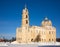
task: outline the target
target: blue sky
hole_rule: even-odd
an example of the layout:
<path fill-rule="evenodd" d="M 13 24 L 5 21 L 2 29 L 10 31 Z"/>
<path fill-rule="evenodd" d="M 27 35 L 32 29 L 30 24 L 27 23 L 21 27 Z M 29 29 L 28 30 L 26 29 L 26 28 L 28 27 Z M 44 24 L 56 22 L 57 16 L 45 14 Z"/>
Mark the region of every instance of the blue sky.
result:
<path fill-rule="evenodd" d="M 40 26 L 42 21 L 42 19 L 43 21 L 45 17 L 47 17 L 51 20 L 54 27 L 56 27 L 57 32 L 56 30 L 57 36 L 56 34 L 57 38 L 60 38 L 60 0 L 0 0 L 0 37 L 4 36 L 10 38 L 13 36 L 15 36 L 16 30 L 16 28 L 21 26 L 22 15 L 22 11 L 26 3 L 29 13 L 30 26 L 31 25 L 35 25 Z"/>

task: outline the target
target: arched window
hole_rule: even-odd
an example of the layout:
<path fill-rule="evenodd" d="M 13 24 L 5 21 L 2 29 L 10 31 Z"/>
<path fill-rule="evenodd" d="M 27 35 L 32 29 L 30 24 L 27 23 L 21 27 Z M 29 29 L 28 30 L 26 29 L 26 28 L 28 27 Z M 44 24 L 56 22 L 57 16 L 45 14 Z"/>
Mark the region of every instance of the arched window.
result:
<path fill-rule="evenodd" d="M 26 17 L 27 18 L 28 18 L 27 14 Z"/>
<path fill-rule="evenodd" d="M 51 41 L 51 39 L 48 40 Z"/>
<path fill-rule="evenodd" d="M 33 39 L 30 40 L 33 41 Z"/>
<path fill-rule="evenodd" d="M 28 20 L 26 20 L 26 24 L 28 24 Z"/>
<path fill-rule="evenodd" d="M 52 40 L 53 42 L 53 39 Z"/>

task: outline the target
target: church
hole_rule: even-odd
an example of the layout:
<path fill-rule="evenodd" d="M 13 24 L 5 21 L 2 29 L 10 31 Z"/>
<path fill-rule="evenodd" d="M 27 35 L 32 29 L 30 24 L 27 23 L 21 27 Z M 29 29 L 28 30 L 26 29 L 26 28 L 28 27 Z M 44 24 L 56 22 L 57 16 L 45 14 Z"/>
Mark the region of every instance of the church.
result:
<path fill-rule="evenodd" d="M 25 43 L 38 42 L 56 42 L 56 29 L 52 24 L 51 19 L 50 21 L 47 17 L 41 22 L 41 26 L 30 26 L 29 23 L 29 13 L 27 8 L 26 5 L 22 12 L 22 22 L 20 23 L 22 23 L 21 27 L 17 28 L 16 31 L 16 41 L 19 43 Z"/>

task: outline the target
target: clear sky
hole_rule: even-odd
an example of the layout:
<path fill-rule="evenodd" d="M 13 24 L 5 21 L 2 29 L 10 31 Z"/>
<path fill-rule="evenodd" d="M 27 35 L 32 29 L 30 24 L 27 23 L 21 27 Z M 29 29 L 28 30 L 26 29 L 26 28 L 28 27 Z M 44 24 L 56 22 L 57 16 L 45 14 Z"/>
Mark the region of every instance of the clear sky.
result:
<path fill-rule="evenodd" d="M 42 19 L 43 21 L 45 17 L 47 17 L 51 20 L 54 27 L 56 27 L 57 32 L 56 30 L 57 36 L 57 38 L 60 38 L 60 0 L 0 0 L 0 37 L 4 36 L 10 38 L 13 36 L 15 36 L 16 30 L 16 28 L 21 26 L 22 15 L 22 11 L 26 3 L 29 13 L 29 15 L 30 25 L 34 25 L 39 26 L 41 25 Z"/>

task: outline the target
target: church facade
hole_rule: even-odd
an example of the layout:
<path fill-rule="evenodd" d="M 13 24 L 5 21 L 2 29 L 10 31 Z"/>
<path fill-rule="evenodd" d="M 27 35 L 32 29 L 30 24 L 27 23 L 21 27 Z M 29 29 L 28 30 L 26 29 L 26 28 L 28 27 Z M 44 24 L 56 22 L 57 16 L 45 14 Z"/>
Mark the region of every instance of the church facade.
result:
<path fill-rule="evenodd" d="M 52 22 L 47 18 L 46 18 L 42 21 L 41 26 L 30 26 L 29 23 L 29 16 L 28 9 L 25 7 L 22 12 L 22 23 L 21 27 L 17 28 L 16 31 L 16 41 L 20 43 L 25 43 L 38 42 L 56 42 L 56 29 L 53 25 L 52 27 Z"/>

